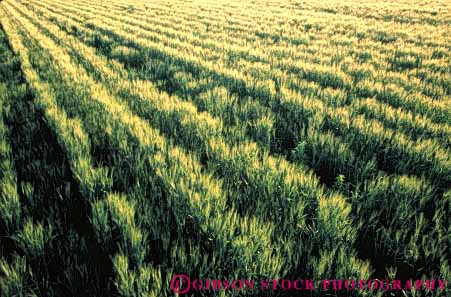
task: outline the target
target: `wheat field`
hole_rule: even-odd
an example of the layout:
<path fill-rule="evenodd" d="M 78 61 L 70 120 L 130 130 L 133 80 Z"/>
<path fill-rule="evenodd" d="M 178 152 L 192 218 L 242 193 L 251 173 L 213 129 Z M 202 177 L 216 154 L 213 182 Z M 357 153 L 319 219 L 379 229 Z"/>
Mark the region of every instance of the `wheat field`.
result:
<path fill-rule="evenodd" d="M 0 4 L 0 296 L 176 296 L 170 282 L 174 273 L 199 278 L 238 279 L 399 279 L 451 279 L 451 2 L 447 0 L 356 1 L 284 0 L 110 0 L 4 0 Z M 344 290 L 284 291 L 226 290 L 190 292 L 191 296 L 451 296 L 449 287 L 444 290 Z"/>

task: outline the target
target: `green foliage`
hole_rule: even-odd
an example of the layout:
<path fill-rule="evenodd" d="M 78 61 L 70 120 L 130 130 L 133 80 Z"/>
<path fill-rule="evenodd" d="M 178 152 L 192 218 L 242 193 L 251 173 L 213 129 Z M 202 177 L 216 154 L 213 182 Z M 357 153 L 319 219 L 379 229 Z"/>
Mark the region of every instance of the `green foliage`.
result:
<path fill-rule="evenodd" d="M 2 296 L 9 296 L 28 297 L 35 296 L 27 285 L 26 279 L 29 277 L 30 273 L 27 266 L 26 257 L 16 257 L 11 265 L 6 261 L 4 259 L 0 259 L 0 292 Z"/>
<path fill-rule="evenodd" d="M 45 252 L 47 246 L 52 238 L 52 230 L 51 226 L 45 227 L 40 223 L 36 224 L 30 221 L 26 221 L 24 225 L 22 230 L 18 232 L 18 234 L 14 236 L 15 241 L 17 241 L 18 246 L 24 251 L 27 256 L 31 258 L 35 258 L 43 256 Z"/>
<path fill-rule="evenodd" d="M 336 278 L 393 278 L 450 277 L 450 241 L 451 111 L 449 107 L 449 47 L 445 32 L 449 17 L 440 12 L 414 9 L 403 3 L 394 6 L 384 3 L 331 5 L 320 1 L 290 5 L 253 2 L 231 6 L 220 0 L 214 10 L 207 2 L 197 4 L 199 11 L 181 1 L 177 8 L 159 3 L 42 2 L 34 1 L 7 1 L 0 9 L 1 32 L 0 115 L 0 294 L 7 296 L 27 296 L 47 294 L 51 296 L 169 296 L 170 274 L 182 272 L 196 277 L 243 278 L 275 277 Z M 224 19 L 218 12 L 239 17 Z M 268 7 L 277 8 L 277 17 Z M 42 131 L 42 140 L 33 135 Z"/>

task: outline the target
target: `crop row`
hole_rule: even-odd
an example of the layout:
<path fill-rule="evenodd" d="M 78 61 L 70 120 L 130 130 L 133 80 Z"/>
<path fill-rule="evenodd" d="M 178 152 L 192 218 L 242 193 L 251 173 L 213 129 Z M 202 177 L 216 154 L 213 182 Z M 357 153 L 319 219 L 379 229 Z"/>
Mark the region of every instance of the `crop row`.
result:
<path fill-rule="evenodd" d="M 72 118 L 68 118 L 66 114 L 60 111 L 56 104 L 55 91 L 48 83 L 41 80 L 42 72 L 38 73 L 33 68 L 37 64 L 44 67 L 46 61 L 35 56 L 36 52 L 30 51 L 26 48 L 33 47 L 25 32 L 20 29 L 21 23 L 15 22 L 13 27 L 9 19 L 3 18 L 2 22 L 5 26 L 9 38 L 21 58 L 22 70 L 36 97 L 36 108 L 42 110 L 51 128 L 57 136 L 58 142 L 62 145 L 69 160 L 72 172 L 78 183 L 81 193 L 85 200 L 86 206 L 93 202 L 93 215 L 90 219 L 93 224 L 99 220 L 99 203 L 105 203 L 109 212 L 111 221 L 103 222 L 102 231 L 115 228 L 120 230 L 118 244 L 125 255 L 119 254 L 114 257 L 114 266 L 117 271 L 117 276 L 118 291 L 123 292 L 130 284 L 134 290 L 134 284 L 123 283 L 134 279 L 123 279 L 124 257 L 134 256 L 128 249 L 134 249 L 132 252 L 143 254 L 142 235 L 140 230 L 135 227 L 129 219 L 130 213 L 120 211 L 128 207 L 127 202 L 117 199 L 115 195 L 109 192 L 113 182 L 104 168 L 92 168 L 89 140 L 81 127 L 80 122 Z M 33 225 L 25 225 L 25 243 L 34 244 L 30 247 L 33 253 L 38 253 L 37 247 L 42 249 L 42 241 L 49 236 L 41 228 L 33 229 Z M 150 277 L 149 270 L 142 266 L 139 277 Z M 94 224 L 93 228 L 100 242 L 102 234 L 99 233 L 98 226 Z M 45 236 L 40 240 L 34 239 L 33 236 Z M 108 215 L 108 212 L 103 212 L 102 215 Z M 127 270 L 125 276 L 130 277 Z M 105 200 L 99 200 L 106 196 Z"/>
<path fill-rule="evenodd" d="M 10 138 L 10 132 L 5 122 L 9 112 L 8 107 L 8 102 L 13 94 L 9 89 L 11 81 L 14 79 L 11 75 L 13 73 L 17 63 L 9 52 L 7 46 L 7 40 L 2 29 L 0 32 L 0 59 L 1 63 L 0 84 L 0 235 L 2 243 L 2 248 L 0 251 L 0 274 L 4 275 L 0 280 L 0 293 L 11 296 L 20 292 L 22 288 L 28 267 L 25 259 L 20 257 L 13 259 L 7 259 L 8 240 L 6 238 L 15 236 L 26 219 L 22 211 L 20 199 L 17 189 L 17 179 L 13 161 L 13 157 L 9 140 Z M 13 90 L 17 92 L 18 88 Z"/>

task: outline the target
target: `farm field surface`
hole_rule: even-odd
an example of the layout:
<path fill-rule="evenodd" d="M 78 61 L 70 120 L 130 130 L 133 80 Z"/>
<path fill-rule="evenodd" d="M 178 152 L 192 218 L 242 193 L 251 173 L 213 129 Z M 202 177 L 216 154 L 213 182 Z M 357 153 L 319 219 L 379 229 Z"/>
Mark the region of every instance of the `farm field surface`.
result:
<path fill-rule="evenodd" d="M 315 289 L 276 286 L 239 289 L 222 283 L 221 289 L 192 286 L 186 296 L 450 296 L 451 278 L 451 0 L 354 1 L 286 0 L 190 0 L 3 0 L 0 5 L 0 296 L 177 296 L 174 274 L 196 279 L 235 280 L 313 280 Z M 403 286 L 372 290 L 371 282 L 358 289 L 323 288 L 324 280 L 398 280 Z M 415 280 L 436 280 L 435 289 L 425 282 L 416 287 Z M 413 290 L 404 285 L 412 280 Z"/>

